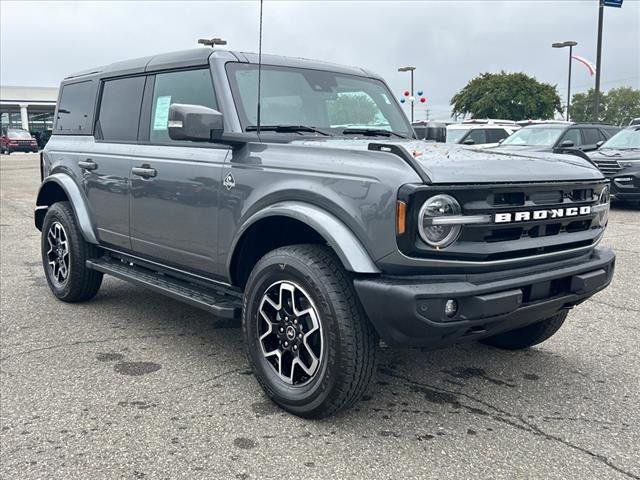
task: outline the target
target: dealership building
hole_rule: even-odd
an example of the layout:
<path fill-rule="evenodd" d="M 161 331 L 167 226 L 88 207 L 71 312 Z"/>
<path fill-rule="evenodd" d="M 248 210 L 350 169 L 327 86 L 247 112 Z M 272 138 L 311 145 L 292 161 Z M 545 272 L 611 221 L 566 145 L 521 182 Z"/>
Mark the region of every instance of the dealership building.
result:
<path fill-rule="evenodd" d="M 56 103 L 58 94 L 58 87 L 52 87 L 0 86 L 0 125 L 3 132 L 8 128 L 20 128 L 28 131 L 38 139 L 40 146 L 44 145 L 52 130 Z"/>

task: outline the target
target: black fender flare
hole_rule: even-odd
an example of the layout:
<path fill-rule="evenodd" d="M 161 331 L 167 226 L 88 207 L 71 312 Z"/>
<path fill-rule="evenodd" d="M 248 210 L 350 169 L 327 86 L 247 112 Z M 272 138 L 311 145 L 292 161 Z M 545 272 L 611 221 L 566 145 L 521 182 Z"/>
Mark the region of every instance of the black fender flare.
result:
<path fill-rule="evenodd" d="M 336 254 L 347 271 L 366 274 L 377 274 L 381 272 L 372 260 L 364 246 L 352 231 L 340 220 L 330 213 L 311 204 L 297 201 L 284 201 L 269 206 L 251 215 L 238 230 L 230 246 L 230 254 L 227 261 L 227 273 L 231 279 L 232 260 L 236 252 L 236 248 L 243 235 L 252 225 L 261 220 L 273 216 L 282 216 L 301 221 L 313 229 L 324 238 L 328 245 Z"/>
<path fill-rule="evenodd" d="M 71 205 L 84 238 L 88 242 L 94 244 L 99 244 L 98 239 L 86 197 L 80 188 L 70 175 L 62 173 L 56 173 L 45 178 L 39 189 L 36 201 L 36 207 L 34 213 L 34 219 L 36 227 L 41 230 L 46 212 L 53 202 L 50 201 L 50 193 L 53 184 L 62 189 Z"/>

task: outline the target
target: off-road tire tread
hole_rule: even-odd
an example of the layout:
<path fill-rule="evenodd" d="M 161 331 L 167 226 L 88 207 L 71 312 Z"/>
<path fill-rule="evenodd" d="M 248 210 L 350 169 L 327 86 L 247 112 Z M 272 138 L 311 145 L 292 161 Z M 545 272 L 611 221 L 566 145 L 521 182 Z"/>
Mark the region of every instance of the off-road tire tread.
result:
<path fill-rule="evenodd" d="M 48 230 L 50 218 L 56 216 L 63 221 L 70 243 L 71 264 L 70 275 L 65 294 L 61 296 L 54 293 L 58 299 L 71 303 L 87 301 L 95 297 L 101 285 L 103 273 L 85 267 L 86 260 L 99 257 L 100 249 L 96 246 L 85 241 L 78 226 L 75 214 L 69 202 L 55 202 L 48 210 L 43 223 L 43 241 Z"/>
<path fill-rule="evenodd" d="M 281 247 L 269 252 L 256 265 L 254 272 L 260 271 L 260 264 L 271 256 L 290 256 L 305 263 L 310 269 L 315 270 L 314 281 L 324 286 L 328 293 L 340 327 L 342 349 L 339 353 L 341 365 L 341 374 L 337 380 L 335 388 L 322 407 L 307 414 L 295 411 L 297 415 L 310 418 L 323 418 L 350 407 L 358 401 L 366 390 L 375 372 L 377 347 L 379 341 L 375 330 L 367 318 L 353 287 L 352 280 L 331 249 L 325 246 L 312 244 Z M 268 392 L 269 386 L 256 376 L 262 387 Z M 247 308 L 247 295 L 244 296 L 243 313 Z M 253 362 L 249 354 L 250 363 Z M 248 284 L 252 283 L 250 278 Z"/>

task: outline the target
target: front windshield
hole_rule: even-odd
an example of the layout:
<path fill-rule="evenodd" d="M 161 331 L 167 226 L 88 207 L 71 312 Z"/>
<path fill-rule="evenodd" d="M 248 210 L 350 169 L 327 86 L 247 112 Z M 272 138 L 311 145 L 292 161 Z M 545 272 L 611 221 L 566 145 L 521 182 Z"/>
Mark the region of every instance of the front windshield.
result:
<path fill-rule="evenodd" d="M 502 142 L 502 145 L 527 146 L 553 146 L 556 142 L 563 131 L 563 128 L 545 127 L 541 128 L 535 127 L 526 127 L 519 130 L 508 137 Z"/>
<path fill-rule="evenodd" d="M 447 143 L 458 143 L 463 136 L 469 131 L 469 129 L 457 128 L 453 129 L 447 129 L 446 140 Z"/>
<path fill-rule="evenodd" d="M 7 137 L 11 139 L 32 139 L 31 135 L 28 131 L 24 130 L 8 130 L 7 133 Z"/>
<path fill-rule="evenodd" d="M 602 145 L 601 149 L 615 149 L 619 150 L 636 149 L 640 149 L 640 129 L 626 129 L 620 131 Z"/>
<path fill-rule="evenodd" d="M 381 81 L 364 77 L 310 69 L 263 65 L 261 75 L 261 126 L 303 126 L 316 128 L 332 134 L 340 134 L 348 128 L 384 130 L 413 138 L 413 132 L 403 112 L 395 102 L 390 91 Z M 254 64 L 234 63 L 227 63 L 227 70 L 235 102 L 239 112 L 243 129 L 252 131 L 257 123 L 257 93 L 258 67 Z"/>

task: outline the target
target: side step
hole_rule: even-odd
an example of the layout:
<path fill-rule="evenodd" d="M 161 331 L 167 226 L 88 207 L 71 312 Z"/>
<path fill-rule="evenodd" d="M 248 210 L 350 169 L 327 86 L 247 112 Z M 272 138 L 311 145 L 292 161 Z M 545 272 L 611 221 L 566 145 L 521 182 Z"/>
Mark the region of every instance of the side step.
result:
<path fill-rule="evenodd" d="M 226 318 L 239 318 L 241 314 L 242 297 L 240 293 L 230 289 L 226 289 L 222 287 L 210 288 L 195 284 L 145 268 L 107 257 L 87 260 L 86 267 L 153 290 L 165 295 L 211 312 L 217 317 Z"/>

